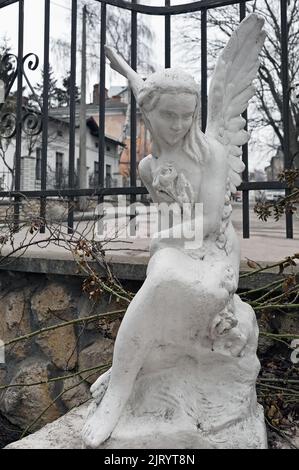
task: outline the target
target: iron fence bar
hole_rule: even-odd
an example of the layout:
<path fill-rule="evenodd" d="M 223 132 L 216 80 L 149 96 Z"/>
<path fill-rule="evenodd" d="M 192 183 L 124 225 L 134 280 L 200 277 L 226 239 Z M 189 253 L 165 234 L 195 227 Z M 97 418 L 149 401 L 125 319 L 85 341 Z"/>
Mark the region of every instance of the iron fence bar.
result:
<path fill-rule="evenodd" d="M 287 169 L 291 167 L 290 150 L 289 106 L 289 89 L 288 66 L 288 32 L 287 9 L 287 2 L 284 0 L 280 0 L 281 24 L 281 59 L 282 63 L 281 68 L 281 75 L 283 95 L 283 142 L 284 164 L 284 168 Z M 286 234 L 287 238 L 293 238 L 293 218 L 291 212 L 286 212 Z M 286 190 L 286 196 L 290 195 L 290 190 Z"/>
<path fill-rule="evenodd" d="M 207 10 L 203 9 L 201 12 L 201 127 L 203 132 L 205 132 L 206 125 L 207 119 Z"/>
<path fill-rule="evenodd" d="M 136 100 L 134 95 L 131 90 L 130 97 L 130 107 L 131 105 L 130 114 L 130 186 L 136 186 L 137 175 L 136 142 L 137 135 L 136 128 Z M 131 15 L 131 68 L 135 71 L 137 71 L 137 12 L 132 10 Z M 133 205 L 136 202 L 136 194 L 131 193 L 130 200 L 130 204 Z M 132 205 L 130 214 L 130 222 L 135 216 L 135 211 L 133 206 Z M 130 231 L 131 235 L 135 235 L 135 228 L 132 222 L 130 225 Z M 132 4 L 137 3 L 137 0 L 132 0 Z"/>
<path fill-rule="evenodd" d="M 168 13 L 165 16 L 165 68 L 170 68 L 171 66 L 171 17 Z M 171 0 L 165 0 L 165 7 L 169 7 L 171 4 Z"/>
<path fill-rule="evenodd" d="M 39 190 L 25 191 L 1 191 L 1 197 L 29 197 L 36 198 L 44 196 L 49 197 L 64 197 L 87 196 L 108 195 L 119 195 L 142 194 L 147 194 L 148 192 L 146 188 L 142 186 L 138 186 L 134 187 L 124 187 L 88 189 L 76 189 L 78 188 L 57 190 L 53 189 L 48 189 L 44 191 Z M 284 182 L 274 181 L 260 181 L 256 182 L 244 182 L 237 188 L 242 191 L 247 190 L 249 191 L 254 190 L 269 190 L 286 189 L 288 185 Z M 299 180 L 295 183 L 294 187 L 299 189 Z"/>
<path fill-rule="evenodd" d="M 122 9 L 134 11 L 142 14 L 155 15 L 160 15 L 164 16 L 165 14 L 174 15 L 193 12 L 200 11 L 205 8 L 210 9 L 234 4 L 245 3 L 252 0 L 202 0 L 189 4 L 184 4 L 169 6 L 168 7 L 162 6 L 150 6 L 142 4 L 132 4 L 127 1 L 123 0 L 95 0 L 95 1 L 108 4 Z"/>
<path fill-rule="evenodd" d="M 243 238 L 250 239 L 250 218 L 249 213 L 250 215 L 249 209 L 250 211 L 249 204 L 249 190 L 243 190 L 242 197 L 242 216 L 243 234 Z M 248 182 L 249 178 L 248 161 L 248 144 L 242 145 L 242 160 L 245 166 L 244 173 L 243 171 L 242 177 L 244 182 Z M 239 3 L 239 9 L 240 23 L 246 16 L 246 3 Z M 247 109 L 242 115 L 246 122 L 245 127 L 246 132 L 248 128 L 247 123 L 248 122 Z"/>
<path fill-rule="evenodd" d="M 0 8 L 2 8 L 18 2 L 20 0 L 0 0 Z"/>
<path fill-rule="evenodd" d="M 242 191 L 247 190 L 253 190 L 274 189 L 272 190 L 279 189 L 285 189 L 288 187 L 287 183 L 278 181 L 247 181 L 249 182 L 243 181 L 239 187 L 237 188 Z M 295 187 L 299 187 L 299 181 L 295 182 Z"/>
<path fill-rule="evenodd" d="M 43 96 L 42 119 L 42 139 L 41 172 L 41 189 L 42 191 L 46 190 L 47 184 L 47 162 L 48 140 L 48 112 L 49 104 L 48 106 L 49 84 L 49 54 L 50 32 L 50 0 L 45 0 L 44 5 L 44 54 L 43 77 Z M 40 201 L 40 218 L 44 221 L 46 217 L 46 198 L 42 197 Z M 45 226 L 43 223 L 40 229 L 40 233 L 45 233 Z"/>
<path fill-rule="evenodd" d="M 76 92 L 76 56 L 77 34 L 77 0 L 72 0 L 71 19 L 71 62 L 70 85 L 70 119 L 69 142 L 69 172 L 68 179 L 69 187 L 72 188 L 74 187 L 75 153 L 75 142 L 76 108 L 75 98 Z M 72 233 L 73 229 L 74 215 L 74 205 L 73 207 L 74 200 L 72 196 L 68 202 L 68 233 Z"/>
<path fill-rule="evenodd" d="M 105 54 L 106 32 L 107 12 L 107 8 L 105 3 L 101 3 L 101 22 L 100 45 L 100 72 L 99 95 L 99 134 L 98 157 L 98 164 L 99 168 L 98 175 L 98 182 L 99 188 L 104 188 L 105 174 L 105 130 L 105 92 L 106 70 L 106 58 Z M 102 193 L 100 193 L 98 200 L 99 205 L 103 203 Z"/>
<path fill-rule="evenodd" d="M 131 99 L 130 127 L 130 186 L 136 186 L 136 123 L 136 101 L 133 93 L 131 91 L 130 101 Z M 137 14 L 134 10 L 131 13 L 131 67 L 135 72 L 137 69 Z M 132 0 L 132 3 L 136 3 L 136 0 Z"/>
<path fill-rule="evenodd" d="M 48 189 L 44 191 L 38 190 L 18 191 L 1 191 L 1 197 L 17 197 L 22 198 L 29 197 L 36 198 L 44 196 L 49 197 L 65 197 L 94 196 L 94 197 L 103 195 L 101 196 L 140 194 L 147 194 L 148 192 L 146 188 L 141 186 L 131 187 L 102 188 L 72 189 Z"/>
<path fill-rule="evenodd" d="M 136 136 L 136 102 L 134 94 L 131 91 L 131 103 L 130 126 L 130 186 L 136 186 Z M 131 16 L 131 66 L 133 70 L 137 71 L 137 15 L 136 11 L 132 11 Z M 136 3 L 136 0 L 132 0 L 132 3 Z"/>
<path fill-rule="evenodd" d="M 95 1 L 118 7 L 124 9 L 129 10 L 133 10 L 140 13 L 152 15 L 162 15 L 167 14 L 174 15 L 184 13 L 199 11 L 203 8 L 207 8 L 209 9 L 240 3 L 240 0 L 204 0 L 198 1 L 189 5 L 187 4 L 176 5 L 168 7 L 166 11 L 164 7 L 151 6 L 139 4 L 133 5 L 124 0 L 95 0 Z M 0 0 L 0 8 L 8 6 L 18 2 L 20 0 Z M 241 0 L 241 2 L 245 3 L 252 0 Z"/>
<path fill-rule="evenodd" d="M 18 55 L 17 62 L 18 66 L 17 73 L 17 94 L 16 107 L 17 105 L 16 114 L 16 137 L 15 160 L 14 178 L 15 177 L 14 183 L 14 187 L 16 191 L 20 191 L 21 183 L 21 162 L 22 140 L 22 98 L 23 76 L 23 51 L 24 29 L 24 0 L 19 0 L 18 23 Z M 16 229 L 18 227 L 20 211 L 20 201 L 19 196 L 15 197 L 14 212 L 14 223 Z"/>

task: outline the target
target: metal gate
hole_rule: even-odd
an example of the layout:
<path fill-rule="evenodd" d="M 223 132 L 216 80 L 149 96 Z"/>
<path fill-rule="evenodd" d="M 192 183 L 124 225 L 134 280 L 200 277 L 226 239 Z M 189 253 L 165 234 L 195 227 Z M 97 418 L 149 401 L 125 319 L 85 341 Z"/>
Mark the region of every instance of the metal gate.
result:
<path fill-rule="evenodd" d="M 75 197 L 86 195 L 97 195 L 100 203 L 108 195 L 130 195 L 131 202 L 136 201 L 136 195 L 148 193 L 145 188 L 136 185 L 136 100 L 131 94 L 130 137 L 131 141 L 130 154 L 130 187 L 105 187 L 104 169 L 105 165 L 105 60 L 104 46 L 106 41 L 106 26 L 107 10 L 111 5 L 131 12 L 131 67 L 136 71 L 137 63 L 137 24 L 139 15 L 162 15 L 165 19 L 165 68 L 171 67 L 171 16 L 196 11 L 201 13 L 201 78 L 202 126 L 204 131 L 207 115 L 207 10 L 238 3 L 240 20 L 245 17 L 247 0 L 238 1 L 230 0 L 204 0 L 182 5 L 171 5 L 171 0 L 165 0 L 165 7 L 149 6 L 132 1 L 120 0 L 93 0 L 100 3 L 101 13 L 100 74 L 99 95 L 98 182 L 96 189 L 75 189 L 75 114 L 77 27 L 78 6 L 76 0 L 71 0 L 71 26 L 70 95 L 68 181 L 68 189 L 47 189 L 47 158 L 49 113 L 48 108 L 49 86 L 49 65 L 50 19 L 51 0 L 44 0 L 45 9 L 44 20 L 44 65 L 42 108 L 39 116 L 24 115 L 22 105 L 22 89 L 26 74 L 26 66 L 33 70 L 38 66 L 38 58 L 33 54 L 23 55 L 24 33 L 24 0 L 0 0 L 0 9 L 18 2 L 18 49 L 16 59 L 17 65 L 10 82 L 5 84 L 5 100 L 9 95 L 13 82 L 17 81 L 16 112 L 14 117 L 4 116 L 15 124 L 13 131 L 16 141 L 14 187 L 12 191 L 0 191 L 0 197 L 14 197 L 14 210 L 16 225 L 19 218 L 19 204 L 23 197 L 40 199 L 40 216 L 42 221 L 46 215 L 47 196 L 62 196 L 67 198 L 69 203 L 68 218 L 68 230 L 72 233 L 74 218 L 73 201 Z M 21 145 L 22 133 L 26 131 L 26 126 L 33 130 L 42 131 L 41 168 L 41 190 L 21 191 Z M 281 73 L 283 108 L 283 129 L 284 141 L 283 148 L 285 169 L 291 168 L 289 133 L 289 107 L 287 9 L 287 0 L 280 0 L 281 52 Z M 288 195 L 290 191 L 286 183 L 277 181 L 259 182 L 249 182 L 248 173 L 248 145 L 243 145 L 243 159 L 246 166 L 243 176 L 243 181 L 239 189 L 243 191 L 243 236 L 248 239 L 250 234 L 249 207 L 249 192 L 253 190 L 276 189 L 285 189 Z M 293 238 L 292 213 L 286 213 L 286 237 Z"/>

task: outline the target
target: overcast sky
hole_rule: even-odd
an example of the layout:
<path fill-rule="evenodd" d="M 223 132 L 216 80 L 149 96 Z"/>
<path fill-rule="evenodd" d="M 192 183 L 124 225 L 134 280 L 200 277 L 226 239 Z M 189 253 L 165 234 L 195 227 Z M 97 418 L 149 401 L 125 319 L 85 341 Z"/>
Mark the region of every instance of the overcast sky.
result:
<path fill-rule="evenodd" d="M 37 54 L 42 62 L 43 56 L 43 36 L 44 14 L 44 0 L 25 0 L 24 48 L 24 53 L 33 52 Z M 70 24 L 71 0 L 51 0 L 51 11 L 50 32 L 52 40 L 59 39 L 70 40 Z M 13 52 L 17 50 L 18 20 L 18 3 L 0 9 L 0 38 L 7 37 L 10 41 Z M 164 47 L 164 19 L 159 16 L 153 16 L 147 15 L 146 18 L 156 37 L 156 45 L 154 48 L 155 61 L 162 66 L 164 58 L 162 44 Z M 62 61 L 57 59 L 57 55 L 52 47 L 50 54 L 50 61 L 58 67 L 57 74 L 62 73 L 67 65 Z M 142 0 L 142 3 L 158 6 L 164 5 L 164 0 Z M 186 3 L 191 3 L 196 0 L 172 0 L 171 5 Z M 36 75 L 36 71 L 31 79 L 35 80 Z M 77 28 L 80 29 L 80 23 Z"/>
<path fill-rule="evenodd" d="M 39 56 L 41 63 L 43 60 L 43 35 L 44 13 L 44 4 L 43 0 L 25 0 L 25 7 L 24 42 L 24 53 L 33 52 Z M 59 39 L 69 40 L 70 36 L 70 24 L 71 0 L 51 0 L 51 11 L 50 32 L 52 40 Z M 18 18 L 18 5 L 14 4 L 0 9 L 0 35 L 1 39 L 6 36 L 10 41 L 11 47 L 13 52 L 17 52 Z M 154 47 L 155 61 L 162 65 L 163 61 L 163 49 L 161 45 L 164 41 L 164 21 L 162 17 L 156 17 L 147 16 L 148 23 L 155 33 L 157 46 Z M 56 68 L 57 75 L 63 74 L 66 68 L 70 68 L 66 62 L 57 57 L 57 49 L 52 47 L 50 53 L 50 61 Z M 143 0 L 143 3 L 155 5 L 163 5 L 165 0 Z M 188 0 L 172 0 L 172 4 L 183 3 L 188 3 Z M 38 73 L 35 72 L 30 75 L 33 82 L 36 81 Z M 90 75 L 90 81 L 96 80 L 96 74 L 95 72 Z M 108 82 L 110 77 L 108 72 Z"/>

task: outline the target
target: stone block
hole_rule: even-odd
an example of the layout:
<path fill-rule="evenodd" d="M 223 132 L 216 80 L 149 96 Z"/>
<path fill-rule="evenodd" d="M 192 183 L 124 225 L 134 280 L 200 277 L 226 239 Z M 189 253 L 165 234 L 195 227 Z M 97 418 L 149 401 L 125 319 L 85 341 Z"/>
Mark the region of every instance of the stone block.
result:
<path fill-rule="evenodd" d="M 35 341 L 40 347 L 44 353 L 56 367 L 65 370 L 72 370 L 76 366 L 77 360 L 77 348 L 75 332 L 73 325 L 70 325 L 65 327 L 59 328 L 42 334 L 36 337 Z"/>
<path fill-rule="evenodd" d="M 57 283 L 50 283 L 45 288 L 33 295 L 31 302 L 32 311 L 37 315 L 37 318 L 41 325 L 57 323 L 59 320 L 68 320 L 71 318 L 74 305 L 69 292 L 65 287 Z"/>
<path fill-rule="evenodd" d="M 79 376 L 75 376 L 68 379 L 64 380 L 63 389 L 64 393 L 62 396 L 62 400 L 65 405 L 69 410 L 84 403 L 92 397 L 89 391 L 89 388 L 86 383 L 82 382 L 82 380 Z"/>
<path fill-rule="evenodd" d="M 30 311 L 26 303 L 25 293 L 22 289 L 21 291 L 12 291 L 5 295 L 0 303 L 0 339 L 5 342 L 8 342 L 16 337 L 25 335 L 30 333 Z M 6 361 L 11 357 L 22 359 L 27 355 L 28 349 L 28 343 L 25 339 L 25 341 L 18 342 L 6 348 Z"/>
<path fill-rule="evenodd" d="M 32 386 L 14 387 L 7 389 L 3 395 L 0 405 L 3 413 L 9 421 L 23 429 L 34 422 L 43 411 L 44 413 L 36 423 L 32 427 L 32 431 L 39 429 L 47 423 L 51 422 L 60 416 L 60 411 L 56 403 L 53 404 L 45 411 L 48 406 L 52 403 L 54 396 L 54 385 L 50 383 L 44 383 Z M 19 370 L 12 378 L 10 384 L 24 384 L 44 382 L 48 380 L 48 364 L 39 360 L 29 363 L 25 361 L 19 366 Z"/>
<path fill-rule="evenodd" d="M 106 338 L 98 338 L 95 342 L 81 351 L 79 355 L 79 368 L 80 370 L 108 364 L 112 361 L 114 342 L 113 340 Z M 86 380 L 90 383 L 93 383 L 104 371 L 94 373 L 90 376 L 91 372 L 87 372 L 81 375 L 83 378 L 85 374 Z"/>

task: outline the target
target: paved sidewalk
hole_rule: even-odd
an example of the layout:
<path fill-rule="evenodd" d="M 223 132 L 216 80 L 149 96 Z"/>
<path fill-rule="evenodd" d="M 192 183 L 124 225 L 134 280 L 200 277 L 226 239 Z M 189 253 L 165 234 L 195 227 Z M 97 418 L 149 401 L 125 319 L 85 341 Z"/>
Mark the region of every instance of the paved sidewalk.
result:
<path fill-rule="evenodd" d="M 241 207 L 240 203 L 233 206 L 233 223 L 240 237 L 241 249 L 241 270 L 248 270 L 247 258 L 263 264 L 271 264 L 282 260 L 286 257 L 299 252 L 299 220 L 294 218 L 294 239 L 285 239 L 285 223 L 283 219 L 278 222 L 270 221 L 266 223 L 258 220 L 252 209 L 250 214 L 251 230 L 251 235 L 249 239 L 242 239 Z M 65 226 L 61 231 L 65 240 L 64 246 L 58 246 L 52 242 L 48 243 L 49 233 L 41 234 L 38 231 L 31 235 L 26 228 L 15 234 L 15 248 L 19 248 L 22 244 L 30 241 L 33 245 L 25 250 L 18 249 L 14 255 L 29 259 L 29 258 L 47 260 L 72 260 L 73 256 L 70 250 L 66 248 L 72 236 L 68 235 Z M 121 241 L 114 241 L 105 245 L 106 256 L 109 261 L 116 263 L 123 263 L 133 265 L 146 265 L 149 258 L 149 238 L 131 238 Z M 95 221 L 80 221 L 75 224 L 76 240 L 80 232 L 87 239 L 96 238 L 93 228 Z M 138 233 L 145 237 L 146 208 L 142 207 L 138 219 L 140 229 Z M 1 256 L 5 256 L 12 252 L 12 247 L 8 244 L 2 248 Z M 121 216 L 120 223 L 125 227 L 125 219 Z M 3 258 L 0 263 L 0 268 L 4 269 Z M 0 229 L 0 235 L 3 234 L 3 225 Z M 8 269 L 9 261 L 5 259 L 5 265 L 8 261 Z"/>
<path fill-rule="evenodd" d="M 263 263 L 273 263 L 299 252 L 299 240 L 280 238 L 268 234 L 267 236 L 263 235 L 253 236 L 249 239 L 244 239 L 240 237 L 242 266 L 244 269 L 247 258 Z M 150 239 L 138 238 L 133 240 L 113 241 L 105 244 L 105 250 L 107 258 L 112 262 L 124 263 L 141 264 L 147 263 L 149 256 L 149 247 Z M 36 233 L 34 238 L 28 238 L 28 242 L 32 240 L 34 244 L 25 250 L 18 249 L 14 256 L 22 255 L 26 257 L 50 259 L 72 259 L 72 253 L 64 247 L 47 242 L 48 234 L 42 234 Z M 13 250 L 9 244 L 2 249 L 2 256 L 9 254 Z M 15 247 L 18 248 L 20 244 L 17 239 L 24 240 L 21 232 L 15 240 Z M 65 233 L 66 246 L 70 237 Z M 35 245 L 39 240 L 39 246 Z"/>

